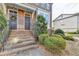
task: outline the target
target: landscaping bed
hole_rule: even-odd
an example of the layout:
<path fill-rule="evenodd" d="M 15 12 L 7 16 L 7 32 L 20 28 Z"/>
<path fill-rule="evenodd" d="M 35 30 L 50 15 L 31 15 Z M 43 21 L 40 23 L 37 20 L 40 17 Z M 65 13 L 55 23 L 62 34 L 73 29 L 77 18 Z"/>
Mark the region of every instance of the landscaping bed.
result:
<path fill-rule="evenodd" d="M 55 53 L 59 55 L 61 55 L 66 46 L 66 42 L 62 36 L 55 34 L 51 36 L 50 36 L 47 34 L 43 34 L 39 36 L 39 40 L 40 44 L 43 44 L 41 45 L 45 46 L 46 50 L 50 51 L 50 52 L 55 54 Z"/>
<path fill-rule="evenodd" d="M 66 45 L 67 43 L 66 48 L 64 51 L 63 56 L 79 56 L 79 40 L 75 41 L 70 41 L 66 40 Z"/>
<path fill-rule="evenodd" d="M 75 41 L 72 41 L 66 40 L 66 46 L 65 50 L 62 51 L 62 53 L 55 52 L 53 49 L 53 53 L 48 50 L 44 45 L 40 45 L 39 43 L 39 47 L 42 49 L 46 56 L 79 56 L 79 40 Z"/>
<path fill-rule="evenodd" d="M 39 36 L 39 41 L 46 51 L 48 51 L 51 53 L 51 55 L 58 55 L 58 56 L 61 56 L 61 55 L 67 55 L 68 56 L 68 55 L 79 55 L 79 50 L 78 49 L 79 49 L 78 45 L 79 43 L 78 43 L 79 41 L 75 40 L 72 35 L 65 35 L 65 33 L 62 30 L 58 29 L 50 37 L 48 34 L 42 34 Z M 77 46 L 76 45 L 77 45 Z M 76 50 L 77 49 L 77 50 Z M 76 51 L 75 50 L 76 50 Z M 76 51 L 77 51 L 77 52 Z M 75 53 L 76 52 L 76 53 Z M 77 54 L 76 54 L 77 53 Z"/>

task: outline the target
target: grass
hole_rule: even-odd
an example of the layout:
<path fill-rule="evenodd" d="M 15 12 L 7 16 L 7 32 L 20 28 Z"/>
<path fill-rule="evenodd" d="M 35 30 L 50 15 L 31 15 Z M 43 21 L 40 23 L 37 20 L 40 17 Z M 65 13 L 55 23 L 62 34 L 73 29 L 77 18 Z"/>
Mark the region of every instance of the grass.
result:
<path fill-rule="evenodd" d="M 66 36 L 73 36 L 75 34 L 65 33 Z"/>
<path fill-rule="evenodd" d="M 79 34 L 67 33 L 64 34 L 67 36 L 78 37 L 79 37 Z"/>

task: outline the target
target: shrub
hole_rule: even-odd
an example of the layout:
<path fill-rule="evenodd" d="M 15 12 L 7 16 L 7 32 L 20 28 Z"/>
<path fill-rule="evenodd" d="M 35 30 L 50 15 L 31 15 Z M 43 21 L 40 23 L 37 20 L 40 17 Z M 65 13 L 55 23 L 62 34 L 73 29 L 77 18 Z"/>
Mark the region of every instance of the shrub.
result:
<path fill-rule="evenodd" d="M 77 31 L 77 34 L 79 34 L 79 28 Z"/>
<path fill-rule="evenodd" d="M 66 32 L 69 34 L 77 34 L 77 32 Z"/>
<path fill-rule="evenodd" d="M 46 38 L 44 42 L 45 46 L 49 47 L 47 48 L 56 49 L 65 49 L 66 43 L 64 39 L 63 40 L 62 36 L 58 35 L 56 35 Z"/>
<path fill-rule="evenodd" d="M 55 30 L 54 34 L 58 34 L 65 35 L 63 30 L 59 29 L 58 29 L 56 30 Z"/>
<path fill-rule="evenodd" d="M 61 36 L 64 38 L 64 39 L 74 41 L 74 38 L 71 36 L 66 36 L 59 33 L 57 34 Z M 54 36 L 55 36 L 55 35 L 54 34 Z"/>
<path fill-rule="evenodd" d="M 0 10 L 0 28 L 1 32 L 7 25 L 7 22 L 2 10 Z"/>
<path fill-rule="evenodd" d="M 48 39 L 48 34 L 41 34 L 39 37 L 39 42 L 42 44 L 44 44 L 44 41 L 47 37 Z"/>
<path fill-rule="evenodd" d="M 74 41 L 74 38 L 71 36 L 63 36 L 64 39 Z"/>
<path fill-rule="evenodd" d="M 3 12 L 4 11 L 0 9 L 0 51 L 2 49 L 3 39 L 3 34 L 1 33 L 3 29 L 7 26 L 7 23 L 6 18 Z"/>
<path fill-rule="evenodd" d="M 61 38 L 63 35 L 59 33 L 60 34 L 53 34 L 52 37 L 56 37 Z"/>

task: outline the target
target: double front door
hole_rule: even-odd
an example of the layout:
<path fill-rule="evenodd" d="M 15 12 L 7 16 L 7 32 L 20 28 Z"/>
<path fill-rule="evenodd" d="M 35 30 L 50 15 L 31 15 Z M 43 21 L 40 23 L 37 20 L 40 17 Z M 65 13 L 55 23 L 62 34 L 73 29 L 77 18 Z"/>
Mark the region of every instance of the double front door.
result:
<path fill-rule="evenodd" d="M 18 12 L 11 10 L 9 10 L 9 29 L 14 30 L 18 29 L 19 30 L 23 29 L 26 30 L 30 30 L 30 23 L 31 25 L 30 20 L 31 19 L 30 16 L 26 16 L 23 10 L 18 10 Z"/>

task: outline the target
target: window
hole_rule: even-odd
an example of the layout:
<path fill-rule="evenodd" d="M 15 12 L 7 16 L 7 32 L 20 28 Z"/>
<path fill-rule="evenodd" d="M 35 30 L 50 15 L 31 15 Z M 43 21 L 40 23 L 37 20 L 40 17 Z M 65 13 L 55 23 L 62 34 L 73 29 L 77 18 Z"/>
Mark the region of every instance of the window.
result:
<path fill-rule="evenodd" d="M 40 7 L 44 8 L 49 9 L 49 4 L 47 3 L 43 3 L 39 4 L 40 6 Z"/>

